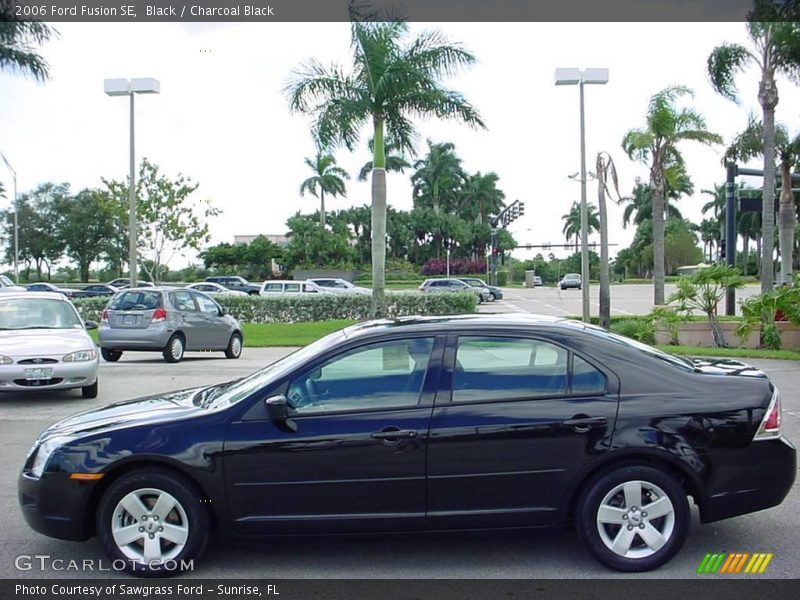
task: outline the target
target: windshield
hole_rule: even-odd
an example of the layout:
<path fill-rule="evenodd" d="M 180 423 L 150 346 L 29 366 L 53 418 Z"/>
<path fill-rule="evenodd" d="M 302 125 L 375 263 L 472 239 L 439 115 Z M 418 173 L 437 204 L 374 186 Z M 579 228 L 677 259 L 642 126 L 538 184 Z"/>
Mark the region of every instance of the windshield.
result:
<path fill-rule="evenodd" d="M 340 330 L 326 336 L 292 353 L 270 365 L 205 397 L 205 400 L 213 399 L 213 408 L 225 405 L 232 405 L 248 397 L 254 392 L 287 373 L 319 354 L 343 340 L 345 336 Z M 196 401 L 199 405 L 202 401 Z"/>
<path fill-rule="evenodd" d="M 77 312 L 69 302 L 55 299 L 19 298 L 0 302 L 0 330 L 51 329 L 66 329 L 83 328 L 83 324 Z"/>

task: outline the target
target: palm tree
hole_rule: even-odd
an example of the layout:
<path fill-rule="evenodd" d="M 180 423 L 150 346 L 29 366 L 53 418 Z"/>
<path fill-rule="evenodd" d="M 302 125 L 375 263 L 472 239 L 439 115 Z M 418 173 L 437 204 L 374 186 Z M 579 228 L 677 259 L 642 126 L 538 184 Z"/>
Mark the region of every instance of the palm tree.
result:
<path fill-rule="evenodd" d="M 472 220 L 479 225 L 487 221 L 489 216 L 498 214 L 504 206 L 505 193 L 497 187 L 499 176 L 493 172 L 484 174 L 478 172 L 468 176 L 461 191 L 460 206 L 459 212 L 463 218 Z"/>
<path fill-rule="evenodd" d="M 791 173 L 792 167 L 800 161 L 800 135 L 790 136 L 784 126 L 779 124 L 775 127 L 774 138 L 775 151 L 778 159 L 781 176 L 779 212 L 779 250 L 781 262 L 780 278 L 782 282 L 790 282 L 792 277 L 796 213 L 792 188 Z M 725 160 L 732 162 L 744 162 L 763 155 L 764 128 L 762 123 L 751 116 L 747 128 L 735 137 L 731 145 L 726 151 Z M 762 201 L 767 202 L 766 187 L 762 195 Z"/>
<path fill-rule="evenodd" d="M 747 24 L 748 33 L 752 43 L 751 48 L 731 43 L 724 43 L 713 50 L 707 61 L 707 69 L 713 88 L 724 97 L 737 102 L 736 74 L 754 62 L 761 71 L 758 94 L 758 99 L 762 109 L 764 174 L 762 217 L 761 289 L 764 293 L 772 288 L 774 276 L 773 256 L 774 240 L 774 213 L 773 209 L 776 168 L 775 160 L 776 146 L 775 111 L 779 98 L 775 77 L 780 73 L 795 78 L 800 70 L 800 25 L 793 19 L 780 18 L 780 9 L 769 0 L 758 0 Z"/>
<path fill-rule="evenodd" d="M 411 168 L 411 164 L 406 159 L 402 152 L 393 141 L 387 139 L 385 142 L 386 161 L 385 168 L 386 172 L 396 172 L 403 173 L 407 168 Z M 373 168 L 373 161 L 366 162 L 359 172 L 358 181 L 366 181 Z M 369 152 L 374 154 L 374 138 L 370 138 L 368 145 Z"/>
<path fill-rule="evenodd" d="M 454 143 L 434 143 L 428 139 L 428 153 L 424 158 L 415 162 L 414 167 L 416 171 L 411 178 L 415 207 L 427 207 L 432 209 L 435 215 L 439 214 L 442 203 L 445 202 L 448 212 L 454 207 L 456 196 L 466 180 L 466 175 L 461 166 L 461 160 L 455 153 Z"/>
<path fill-rule="evenodd" d="M 572 204 L 570 211 L 561 217 L 565 222 L 562 232 L 568 240 L 573 236 L 575 237 L 575 251 L 579 252 L 579 239 L 581 231 L 581 206 L 580 202 L 576 201 Z M 600 226 L 598 209 L 592 203 L 587 203 L 587 213 L 588 219 L 587 223 L 588 229 L 588 234 L 598 231 Z"/>
<path fill-rule="evenodd" d="M 646 124 L 644 128 L 630 130 L 623 138 L 622 147 L 630 158 L 650 165 L 650 189 L 652 196 L 653 216 L 654 296 L 654 305 L 663 305 L 665 300 L 664 289 L 665 277 L 664 242 L 666 181 L 668 168 L 677 168 L 684 163 L 676 145 L 683 141 L 696 141 L 704 144 L 721 143 L 720 136 L 707 130 L 705 121 L 699 113 L 690 108 L 678 108 L 675 103 L 679 97 L 692 94 L 691 89 L 681 86 L 673 86 L 660 91 L 651 98 L 646 117 Z"/>
<path fill-rule="evenodd" d="M 33 21 L 18 21 L 11 10 L 3 7 L 0 23 L 0 71 L 17 72 L 41 82 L 48 80 L 50 76 L 48 63 L 32 49 L 36 47 L 50 40 L 57 33 L 44 23 Z"/>
<path fill-rule="evenodd" d="M 599 318 L 599 325 L 607 330 L 610 326 L 610 306 L 611 302 L 609 272 L 608 241 L 608 222 L 606 206 L 606 194 L 610 195 L 617 201 L 621 200 L 618 187 L 618 178 L 614 161 L 607 152 L 598 152 L 595 171 L 598 183 L 598 196 L 600 235 L 600 261 Z"/>
<path fill-rule="evenodd" d="M 410 117 L 434 117 L 457 120 L 472 126 L 485 127 L 479 113 L 460 93 L 444 88 L 440 80 L 475 62 L 474 56 L 459 45 L 450 43 L 439 31 L 426 31 L 409 40 L 408 24 L 385 16 L 361 13 L 360 5 L 351 2 L 353 67 L 349 74 L 337 66 L 326 68 L 314 59 L 295 71 L 286 89 L 292 111 L 316 116 L 315 130 L 323 144 L 343 144 L 352 151 L 364 126 L 370 124 L 373 131 L 374 145 L 372 179 L 372 273 L 373 289 L 371 312 L 374 317 L 385 312 L 386 159 L 384 135 L 390 136 L 402 152 L 412 153 L 415 133 Z"/>
<path fill-rule="evenodd" d="M 345 179 L 349 179 L 348 173 L 336 165 L 336 161 L 333 155 L 325 153 L 322 149 L 318 149 L 314 159 L 304 158 L 306 165 L 314 172 L 314 176 L 303 181 L 300 187 L 301 197 L 307 192 L 320 199 L 320 226 L 325 228 L 325 194 L 327 193 L 334 197 L 346 195 Z"/>
<path fill-rule="evenodd" d="M 632 221 L 635 226 L 641 225 L 644 221 L 652 221 L 652 195 L 649 186 L 637 179 L 633 190 L 631 196 L 627 197 L 621 199 L 620 203 L 625 203 L 625 208 L 623 212 L 623 228 L 626 228 Z M 668 218 L 672 218 L 683 219 L 682 214 L 678 208 L 668 201 L 671 200 L 677 200 L 682 193 L 691 194 L 693 187 L 689 181 L 689 187 L 683 187 L 679 190 L 674 190 L 670 188 L 667 195 L 668 200 L 666 210 Z"/>

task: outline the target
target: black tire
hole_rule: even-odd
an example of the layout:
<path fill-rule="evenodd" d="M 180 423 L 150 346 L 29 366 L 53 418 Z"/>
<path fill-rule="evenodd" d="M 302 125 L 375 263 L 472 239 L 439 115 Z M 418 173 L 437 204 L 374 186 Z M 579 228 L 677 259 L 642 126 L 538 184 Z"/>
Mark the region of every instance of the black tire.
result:
<path fill-rule="evenodd" d="M 691 515 L 686 492 L 674 477 L 654 468 L 634 465 L 621 467 L 598 476 L 586 486 L 577 506 L 576 523 L 579 535 L 591 555 L 601 563 L 615 570 L 626 572 L 640 572 L 653 570 L 667 563 L 683 546 L 689 530 Z M 615 489 L 628 482 L 635 484 L 641 482 L 639 496 L 642 506 L 628 506 L 622 491 L 608 498 Z M 621 517 L 627 525 L 601 524 L 598 520 L 598 512 L 603 505 L 615 511 L 624 511 L 628 516 Z M 671 513 L 657 518 L 647 515 L 647 508 L 659 498 L 661 492 L 667 497 L 671 506 Z M 652 549 L 639 534 L 639 528 L 657 531 L 666 541 L 657 549 Z M 612 550 L 607 543 L 618 541 L 618 534 L 625 535 L 624 529 L 630 530 L 631 542 L 625 556 Z"/>
<path fill-rule="evenodd" d="M 96 532 L 101 545 L 113 564 L 123 566 L 125 572 L 142 577 L 164 577 L 174 575 L 185 565 L 201 556 L 207 546 L 211 527 L 211 521 L 207 508 L 203 503 L 203 495 L 189 480 L 174 472 L 157 468 L 133 471 L 122 476 L 111 484 L 100 499 L 96 519 Z M 123 498 L 139 490 L 151 490 L 169 494 L 178 503 L 160 522 L 174 524 L 189 531 L 181 550 L 174 555 L 157 563 L 145 562 L 143 556 L 145 535 L 156 535 L 160 551 L 163 555 L 175 550 L 178 546 L 165 537 L 165 533 L 142 534 L 141 538 L 125 546 L 126 554 L 114 539 L 114 527 L 125 524 L 148 525 L 147 521 L 132 516 L 118 506 Z M 139 498 L 146 508 L 152 509 L 157 495 L 148 491 Z M 150 523 L 159 524 L 150 512 Z"/>
<path fill-rule="evenodd" d="M 566 287 L 565 286 L 561 286 L 560 288 L 562 291 L 566 290 Z"/>
<path fill-rule="evenodd" d="M 243 343 L 242 335 L 237 332 L 232 334 L 227 347 L 225 350 L 225 354 L 226 358 L 231 359 L 237 359 L 241 356 Z"/>
<path fill-rule="evenodd" d="M 185 350 L 185 341 L 182 335 L 178 334 L 173 334 L 170 338 L 162 352 L 165 361 L 169 363 L 178 363 L 183 357 Z"/>
<path fill-rule="evenodd" d="M 109 349 L 105 348 L 101 348 L 101 355 L 104 360 L 108 362 L 115 362 L 119 360 L 123 354 L 122 351 Z"/>
<path fill-rule="evenodd" d="M 497 298 L 495 294 L 493 293 L 491 293 L 490 296 L 491 300 L 489 301 L 493 302 L 497 301 Z"/>
<path fill-rule="evenodd" d="M 98 397 L 98 385 L 99 379 L 95 379 L 94 383 L 88 386 L 81 387 L 82 397 L 86 399 L 90 399 Z"/>

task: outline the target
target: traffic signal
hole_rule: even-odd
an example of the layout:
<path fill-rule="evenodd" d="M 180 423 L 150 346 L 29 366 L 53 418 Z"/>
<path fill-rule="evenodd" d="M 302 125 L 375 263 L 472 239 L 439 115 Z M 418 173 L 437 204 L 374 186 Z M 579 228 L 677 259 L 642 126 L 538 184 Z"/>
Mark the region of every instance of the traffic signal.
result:
<path fill-rule="evenodd" d="M 518 216 L 523 216 L 524 214 L 524 210 L 525 206 L 524 202 L 518 202 Z"/>

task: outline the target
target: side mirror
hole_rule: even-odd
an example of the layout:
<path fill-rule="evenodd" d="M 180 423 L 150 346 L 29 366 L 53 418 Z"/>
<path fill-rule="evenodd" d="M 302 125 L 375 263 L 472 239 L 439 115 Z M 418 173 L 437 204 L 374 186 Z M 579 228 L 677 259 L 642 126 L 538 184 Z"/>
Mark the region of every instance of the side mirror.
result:
<path fill-rule="evenodd" d="M 266 399 L 265 402 L 270 419 L 283 429 L 293 432 L 297 432 L 297 427 L 295 422 L 289 418 L 288 401 L 284 395 L 277 395 Z"/>
<path fill-rule="evenodd" d="M 228 310 L 226 307 L 222 307 L 222 305 L 219 309 L 219 314 L 220 316 L 224 316 L 228 314 Z"/>
<path fill-rule="evenodd" d="M 92 321 L 85 321 L 84 324 L 84 328 L 87 330 L 93 330 L 98 328 L 98 324 L 96 322 Z"/>

